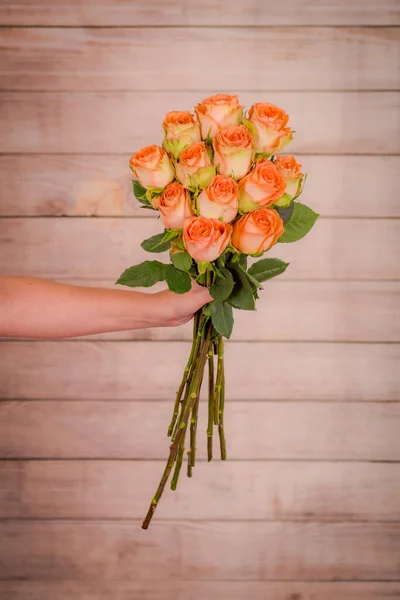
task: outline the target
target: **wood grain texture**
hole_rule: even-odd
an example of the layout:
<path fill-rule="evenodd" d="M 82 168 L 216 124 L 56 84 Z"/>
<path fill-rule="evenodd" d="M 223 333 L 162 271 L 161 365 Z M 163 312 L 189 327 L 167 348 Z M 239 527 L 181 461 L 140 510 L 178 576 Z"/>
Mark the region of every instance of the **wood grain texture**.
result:
<path fill-rule="evenodd" d="M 156 522 L 150 531 L 143 532 L 138 521 L 104 522 L 32 522 L 10 521 L 1 523 L 0 538 L 0 573 L 7 578 L 39 580 L 56 580 L 65 579 L 105 581 L 119 579 L 157 581 L 170 579 L 195 580 L 207 576 L 208 580 L 266 581 L 271 580 L 308 580 L 312 578 L 320 580 L 394 580 L 399 576 L 400 524 L 315 524 L 271 522 L 257 523 L 234 522 L 184 523 L 170 523 Z"/>
<path fill-rule="evenodd" d="M 251 459 L 400 460 L 400 442 L 398 434 L 400 423 L 400 403 L 352 403 L 260 402 L 247 401 L 231 403 L 226 410 L 226 426 L 229 459 Z M 109 402 L 5 401 L 0 404 L 0 455 L 4 458 L 105 458 L 166 459 L 170 441 L 165 434 L 174 405 L 170 402 Z M 206 458 L 206 409 L 202 405 L 199 418 L 198 458 Z M 160 463 L 160 476 L 164 467 Z"/>
<path fill-rule="evenodd" d="M 131 173 L 127 167 L 127 157 L 120 155 L 65 155 L 34 155 L 0 155 L 0 177 L 2 184 L 0 191 L 0 216 L 129 216 L 152 217 L 153 213 L 141 209 L 132 192 Z M 300 157 L 303 168 L 309 175 L 303 197 L 303 201 L 313 207 L 315 211 L 327 217 L 400 217 L 400 205 L 394 192 L 400 168 L 400 156 L 316 156 Z M 385 198 L 383 203 L 376 199 Z"/>
<path fill-rule="evenodd" d="M 400 62 L 398 48 L 400 33 L 397 28 L 316 28 L 311 31 L 306 28 L 249 28 L 192 28 L 138 28 L 133 31 L 129 28 L 108 29 L 63 28 L 30 28 L 4 29 L 1 33 L 2 67 L 0 74 L 0 88 L 11 90 L 144 90 L 216 89 L 229 92 L 236 87 L 240 89 L 289 90 L 397 90 L 399 84 L 398 77 Z"/>
<path fill-rule="evenodd" d="M 70 600 L 74 598 L 81 600 L 210 600 L 242 600 L 248 596 L 255 600 L 337 600 L 398 600 L 400 594 L 400 584 L 396 582 L 270 582 L 238 581 L 210 582 L 204 581 L 184 582 L 171 579 L 159 582 L 125 581 L 100 582 L 97 580 L 89 581 L 0 581 L 0 592 L 5 598 L 15 600 Z"/>
<path fill-rule="evenodd" d="M 391 521 L 400 520 L 399 496 L 400 492 L 400 465 L 387 463 L 355 463 L 249 462 L 219 461 L 210 465 L 202 461 L 196 466 L 193 486 L 183 480 L 176 493 L 167 493 L 157 511 L 158 519 L 185 519 L 244 520 L 369 521 Z M 162 467 L 161 462 L 73 461 L 19 461 L 0 461 L 0 518 L 61 518 L 98 519 L 129 518 L 140 519 L 154 491 L 154 487 Z"/>
<path fill-rule="evenodd" d="M 210 0 L 201 3 L 189 2 L 183 7 L 179 0 L 153 0 L 143 3 L 120 0 L 104 1 L 94 0 L 69 0 L 61 3 L 48 0 L 3 0 L 0 5 L 0 21 L 1 25 L 44 26 L 155 26 L 194 26 L 199 25 L 218 26 L 247 25 L 254 26 L 267 25 L 389 25 L 400 24 L 399 10 L 394 0 L 383 0 L 378 4 L 372 0 L 353 0 L 350 4 L 344 0 L 325 0 L 315 3 L 311 0 L 304 0 L 300 10 L 295 0 L 283 0 L 278 4 L 272 0 L 253 0 L 249 3 L 242 0 Z"/>
<path fill-rule="evenodd" d="M 71 279 L 115 282 L 126 268 L 143 260 L 154 258 L 154 254 L 145 252 L 139 245 L 142 240 L 162 231 L 162 225 L 158 219 L 122 219 L 118 218 L 86 219 L 64 219 L 60 218 L 16 219 L 0 219 L 0 243 L 2 250 L 0 258 L 0 269 L 4 275 L 25 275 L 40 276 L 62 280 Z M 320 219 L 310 234 L 296 244 L 277 244 L 272 254 L 292 264 L 282 277 L 298 280 L 396 280 L 400 278 L 400 267 L 396 251 L 400 234 L 400 220 Z M 167 261 L 168 255 L 158 254 L 156 258 Z"/>
<path fill-rule="evenodd" d="M 3 117 L 0 123 L 0 153 L 46 153 L 121 153 L 124 170 L 131 154 L 144 145 L 162 142 L 161 122 L 166 112 L 172 110 L 191 110 L 201 98 L 216 91 L 212 88 L 202 92 L 190 92 L 186 91 L 130 92 L 67 93 L 45 92 L 27 93 L 0 92 L 0 111 Z M 265 100 L 283 107 L 291 115 L 290 123 L 297 131 L 296 138 L 290 146 L 290 152 L 318 154 L 323 153 L 352 154 L 400 154 L 400 137 L 393 134 L 399 123 L 400 94 L 395 92 L 283 92 L 256 91 L 240 93 L 240 100 L 248 108 L 256 101 Z M 386 118 L 376 118 L 384 114 Z"/>
<path fill-rule="evenodd" d="M 14 342 L 0 342 L 0 398 L 101 399 L 107 400 L 156 399 L 163 400 L 173 398 L 190 350 L 190 344 L 182 342 L 111 342 L 67 341 L 45 342 L 18 341 Z M 226 367 L 229 398 L 237 400 L 249 399 L 272 400 L 389 401 L 399 399 L 399 386 L 398 363 L 400 350 L 399 346 L 382 344 L 246 343 L 227 343 L 226 352 Z M 157 380 L 152 377 L 152 365 L 157 365 Z M 261 368 L 261 356 L 266 358 L 266 368 Z M 138 360 L 145 368 L 137 368 Z M 247 380 L 241 373 L 247 373 Z"/>

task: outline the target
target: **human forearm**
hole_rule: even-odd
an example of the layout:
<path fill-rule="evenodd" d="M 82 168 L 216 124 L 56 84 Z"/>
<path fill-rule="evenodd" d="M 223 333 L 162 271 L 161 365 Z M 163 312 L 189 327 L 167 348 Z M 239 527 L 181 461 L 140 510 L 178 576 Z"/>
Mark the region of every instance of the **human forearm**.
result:
<path fill-rule="evenodd" d="M 5 336 L 39 338 L 57 338 L 86 335 L 96 333 L 127 330 L 149 327 L 173 325 L 187 321 L 192 313 L 209 300 L 204 295 L 205 291 L 201 290 L 198 298 L 193 298 L 197 293 L 193 290 L 189 299 L 177 298 L 168 292 L 149 294 L 125 290 L 80 287 L 62 284 L 40 279 L 20 277 L 2 277 L 0 281 L 0 335 Z"/>

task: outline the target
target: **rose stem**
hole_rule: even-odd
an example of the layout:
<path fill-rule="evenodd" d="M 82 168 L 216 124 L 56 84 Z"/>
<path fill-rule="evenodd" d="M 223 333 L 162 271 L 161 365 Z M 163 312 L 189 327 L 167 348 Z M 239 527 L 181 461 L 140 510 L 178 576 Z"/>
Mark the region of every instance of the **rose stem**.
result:
<path fill-rule="evenodd" d="M 219 420 L 219 391 L 218 391 L 215 386 L 214 393 L 214 424 L 218 426 Z M 213 345 L 214 355 L 218 355 L 218 343 L 214 341 Z M 216 387 L 216 383 L 215 381 L 215 385 Z"/>
<path fill-rule="evenodd" d="M 171 489 L 176 490 L 177 485 L 183 461 L 185 446 L 185 442 L 187 427 L 186 427 L 185 432 L 182 436 L 178 451 L 175 467 L 171 483 Z M 189 398 L 189 391 L 191 379 L 193 375 L 193 371 L 196 367 L 198 357 L 197 352 L 192 363 L 188 378 L 188 382 L 181 408 L 181 414 L 177 423 L 176 428 L 180 427 L 184 410 L 185 411 Z M 203 339 L 204 325 L 205 321 L 203 319 L 196 331 L 196 341 L 199 345 Z M 191 428 L 192 430 L 192 421 L 195 408 L 198 403 L 198 401 L 201 384 L 201 381 L 197 393 L 196 401 L 193 406 L 192 413 L 190 417 Z M 193 450 L 192 442 L 188 454 L 188 476 L 191 476 L 191 454 Z M 176 431 L 173 436 L 176 437 Z M 191 441 L 192 439 L 192 431 L 191 433 Z"/>
<path fill-rule="evenodd" d="M 190 384 L 195 370 L 199 355 L 200 347 L 205 326 L 207 322 L 208 318 L 203 315 L 200 320 L 198 326 L 192 353 L 190 369 L 187 375 L 185 395 L 184 396 L 183 401 L 181 401 L 181 410 L 180 415 L 178 420 L 175 420 L 174 432 L 172 434 L 172 440 L 173 442 L 179 429 L 180 424 L 184 410 L 188 400 Z"/>
<path fill-rule="evenodd" d="M 220 336 L 218 342 L 218 367 L 217 380 L 219 391 L 219 423 L 218 428 L 220 443 L 221 460 L 226 460 L 226 443 L 224 429 L 224 414 L 225 392 L 225 385 L 224 362 L 224 344 L 222 336 Z"/>
<path fill-rule="evenodd" d="M 207 453 L 208 461 L 211 461 L 213 456 L 213 429 L 214 407 L 216 400 L 214 392 L 214 366 L 213 343 L 212 343 L 209 350 L 208 355 L 208 369 L 209 375 L 208 398 L 208 416 L 207 439 Z"/>
<path fill-rule="evenodd" d="M 150 523 L 158 504 L 164 490 L 175 460 L 181 439 L 187 427 L 187 422 L 192 408 L 196 400 L 198 387 L 201 380 L 207 356 L 212 327 L 209 327 L 205 340 L 202 346 L 201 351 L 194 375 L 190 382 L 190 389 L 189 400 L 186 407 L 177 433 L 175 439 L 170 446 L 170 451 L 166 466 L 154 497 L 151 502 L 148 512 L 142 524 L 142 529 L 147 529 Z"/>
<path fill-rule="evenodd" d="M 188 453 L 188 464 L 187 473 L 188 477 L 192 477 L 192 469 L 195 465 L 196 453 L 196 443 L 197 423 L 199 403 L 200 393 L 201 388 L 202 384 L 203 374 L 202 375 L 197 393 L 197 397 L 195 403 L 193 407 L 192 414 L 190 422 L 190 449 Z M 204 368 L 203 371 L 204 374 Z"/>
<path fill-rule="evenodd" d="M 191 350 L 189 358 L 186 366 L 184 370 L 182 380 L 179 388 L 177 392 L 176 397 L 172 419 L 170 424 L 168 428 L 168 436 L 170 437 L 173 432 L 179 412 L 179 407 L 184 389 L 186 384 L 188 380 L 188 376 L 192 362 L 196 343 L 201 311 L 197 311 L 194 317 L 193 328 L 193 338 Z"/>

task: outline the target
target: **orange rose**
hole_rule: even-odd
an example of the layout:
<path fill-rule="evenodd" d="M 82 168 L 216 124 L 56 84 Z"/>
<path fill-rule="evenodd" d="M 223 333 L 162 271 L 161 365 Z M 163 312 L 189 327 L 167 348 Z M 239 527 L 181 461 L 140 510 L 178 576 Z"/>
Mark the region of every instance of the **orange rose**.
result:
<path fill-rule="evenodd" d="M 286 184 L 283 176 L 275 164 L 268 159 L 262 158 L 256 164 L 255 168 L 239 182 L 239 210 L 244 213 L 257 208 L 269 206 L 275 203 L 285 192 Z"/>
<path fill-rule="evenodd" d="M 162 195 L 155 200 L 155 206 L 160 211 L 162 218 L 165 227 L 171 229 L 183 229 L 184 222 L 194 214 L 192 207 L 190 195 L 188 191 L 178 182 L 174 181 L 166 187 Z"/>
<path fill-rule="evenodd" d="M 215 219 L 208 219 L 204 217 L 194 217 L 185 222 L 183 233 L 183 239 L 184 245 L 187 251 L 194 260 L 198 262 L 210 262 L 217 259 L 224 251 L 229 244 L 232 231 L 232 226 Z"/>
<path fill-rule="evenodd" d="M 200 124 L 202 138 L 205 139 L 208 137 L 214 138 L 217 132 L 221 129 L 232 125 L 236 125 L 242 123 L 243 113 L 243 108 L 239 103 L 237 95 L 217 94 L 204 99 L 195 107 L 195 111 Z"/>
<path fill-rule="evenodd" d="M 238 208 L 238 186 L 233 178 L 222 175 L 216 175 L 213 179 L 208 187 L 200 193 L 197 199 L 197 208 L 200 215 L 207 218 L 220 219 L 224 222 L 230 222 L 235 218 Z"/>
<path fill-rule="evenodd" d="M 150 188 L 164 188 L 174 179 L 174 175 L 170 161 L 168 156 L 164 149 L 156 145 L 151 145 L 141 149 L 132 156 L 129 165 L 143 187 Z"/>
<path fill-rule="evenodd" d="M 277 156 L 274 163 L 280 171 L 286 183 L 285 193 L 275 204 L 284 207 L 289 205 L 291 201 L 299 196 L 302 190 L 305 178 L 305 175 L 301 172 L 302 165 L 298 163 L 294 157 L 290 155 L 284 156 Z"/>
<path fill-rule="evenodd" d="M 163 145 L 164 149 L 170 154 L 177 158 L 183 149 L 189 145 L 201 141 L 200 129 L 192 114 L 188 111 L 173 111 L 166 114 L 163 122 L 163 126 L 165 134 Z"/>
<path fill-rule="evenodd" d="M 253 152 L 252 138 L 247 128 L 243 125 L 233 125 L 229 127 L 221 130 L 217 134 L 213 142 L 214 152 L 214 164 L 219 168 L 219 172 L 223 175 L 229 175 L 236 179 L 240 179 L 248 173 L 252 162 Z"/>
<path fill-rule="evenodd" d="M 272 104 L 262 102 L 258 102 L 250 108 L 246 124 L 249 128 L 253 138 L 253 142 L 257 153 L 263 153 L 271 155 L 280 151 L 293 139 L 292 130 L 287 125 L 289 117 L 285 111 Z"/>
<path fill-rule="evenodd" d="M 198 142 L 187 147 L 182 151 L 176 164 L 176 173 L 179 180 L 186 189 L 195 190 L 198 188 L 202 189 L 207 187 L 215 173 L 215 169 L 212 165 L 206 146 L 204 142 Z"/>
<path fill-rule="evenodd" d="M 238 250 L 246 254 L 255 255 L 260 254 L 275 244 L 284 231 L 283 221 L 277 211 L 273 209 L 262 208 L 253 211 L 240 218 L 233 226 L 232 243 Z"/>

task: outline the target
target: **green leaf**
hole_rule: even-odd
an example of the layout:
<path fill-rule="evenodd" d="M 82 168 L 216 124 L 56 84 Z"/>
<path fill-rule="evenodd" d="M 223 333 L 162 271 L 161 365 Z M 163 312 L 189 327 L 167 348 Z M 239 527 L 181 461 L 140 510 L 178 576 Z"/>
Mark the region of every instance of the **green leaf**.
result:
<path fill-rule="evenodd" d="M 181 232 L 180 230 L 174 229 L 166 229 L 163 236 L 162 241 L 165 242 L 175 239 Z"/>
<path fill-rule="evenodd" d="M 243 270 L 245 271 L 247 268 L 247 262 L 248 256 L 245 254 L 241 253 L 239 257 L 239 259 L 238 263 Z"/>
<path fill-rule="evenodd" d="M 208 305 L 210 308 L 212 322 L 214 327 L 218 332 L 221 335 L 229 339 L 232 332 L 234 321 L 232 308 L 228 302 L 223 302 L 215 301 Z"/>
<path fill-rule="evenodd" d="M 170 258 L 173 265 L 178 269 L 185 272 L 189 271 L 192 265 L 192 259 L 187 252 L 177 252 L 170 254 Z"/>
<path fill-rule="evenodd" d="M 279 259 L 273 258 L 268 258 L 255 262 L 249 269 L 248 274 L 256 280 L 256 281 L 261 282 L 265 281 L 279 275 L 285 271 L 289 264 Z"/>
<path fill-rule="evenodd" d="M 232 292 L 227 301 L 234 307 L 245 310 L 255 310 L 255 301 L 253 291 L 249 282 L 245 274 L 238 264 L 234 263 L 229 263 L 229 270 L 231 271 L 235 284 Z"/>
<path fill-rule="evenodd" d="M 284 224 L 291 218 L 294 208 L 294 202 L 291 202 L 290 206 L 284 207 L 274 206 L 275 210 L 278 212 L 282 219 Z"/>
<path fill-rule="evenodd" d="M 254 291 L 258 289 L 263 289 L 259 281 L 252 276 L 248 271 L 244 271 L 244 272 L 250 283 L 253 290 Z"/>
<path fill-rule="evenodd" d="M 210 288 L 210 293 L 213 298 L 218 301 L 223 301 L 227 299 L 230 295 L 233 289 L 234 285 L 234 281 L 231 272 L 227 269 L 223 267 L 219 270 L 223 277 L 217 277 L 215 281 Z"/>
<path fill-rule="evenodd" d="M 116 284 L 132 287 L 151 287 L 156 283 L 165 279 L 168 265 L 162 263 L 158 261 L 146 261 L 126 269 L 117 281 Z"/>
<path fill-rule="evenodd" d="M 319 215 L 306 206 L 298 202 L 293 202 L 293 213 L 285 225 L 284 234 L 279 238 L 278 242 L 285 243 L 289 243 L 297 241 L 305 236 L 310 231 Z"/>
<path fill-rule="evenodd" d="M 165 279 L 167 283 L 169 290 L 177 294 L 182 294 L 188 292 L 191 288 L 191 280 L 190 276 L 186 273 L 178 269 L 172 265 L 168 265 Z"/>
<path fill-rule="evenodd" d="M 159 253 L 164 252 L 170 249 L 171 244 L 170 240 L 164 241 L 164 233 L 160 233 L 149 238 L 145 240 L 141 243 L 141 247 L 145 250 L 149 252 L 155 253 Z"/>
<path fill-rule="evenodd" d="M 133 193 L 137 200 L 146 202 L 147 204 L 148 200 L 146 198 L 146 188 L 143 187 L 138 180 L 133 180 Z"/>

